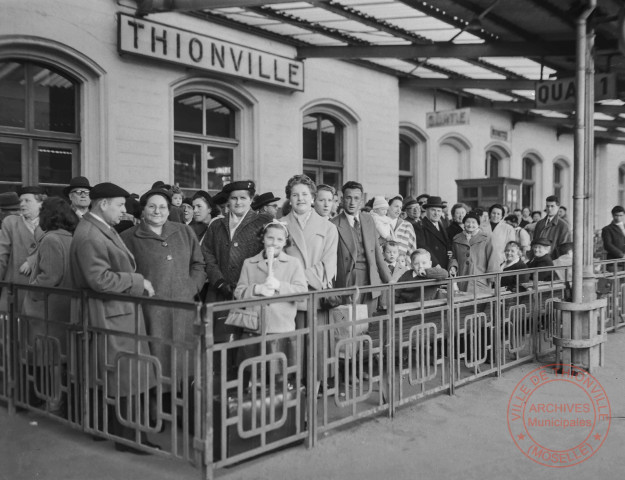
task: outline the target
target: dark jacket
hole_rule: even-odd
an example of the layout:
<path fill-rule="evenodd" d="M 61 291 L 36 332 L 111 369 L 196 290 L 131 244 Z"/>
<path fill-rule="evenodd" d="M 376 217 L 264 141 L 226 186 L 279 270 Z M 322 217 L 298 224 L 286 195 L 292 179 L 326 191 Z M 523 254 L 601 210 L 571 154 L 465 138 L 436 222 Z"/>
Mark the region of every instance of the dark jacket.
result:
<path fill-rule="evenodd" d="M 431 300 L 435 299 L 438 285 L 429 285 L 427 286 L 417 286 L 413 288 L 397 289 L 395 292 L 395 303 L 405 303 Z M 437 267 L 433 267 L 425 270 L 425 276 L 413 276 L 413 270 L 406 271 L 399 279 L 397 283 L 410 282 L 428 280 L 444 280 L 448 278 L 448 274 L 447 270 Z M 423 292 L 423 297 L 420 293 Z"/>
<path fill-rule="evenodd" d="M 529 282 L 530 277 L 528 272 L 519 275 L 503 276 L 501 278 L 501 287 L 505 287 L 511 291 L 517 291 L 517 277 L 518 279 L 518 290 L 523 291 L 524 289 L 521 285 L 521 283 Z M 511 272 L 519 270 L 527 269 L 528 267 L 523 260 L 518 259 L 520 260 L 511 266 L 505 267 L 505 263 L 504 265 L 503 272 Z"/>
<path fill-rule="evenodd" d="M 432 259 L 432 263 L 434 266 L 438 265 L 447 270 L 449 261 L 448 252 L 451 251 L 451 244 L 448 238 L 447 233 L 440 222 L 438 230 L 428 218 L 426 217 L 421 219 L 421 223 L 415 227 L 415 231 L 417 239 L 417 248 L 424 248 L 430 252 Z"/>
<path fill-rule="evenodd" d="M 620 227 L 613 223 L 611 223 L 603 228 L 601 233 L 604 247 L 607 253 L 607 259 L 622 259 L 625 255 L 625 236 Z"/>
<path fill-rule="evenodd" d="M 568 223 L 560 218 L 556 215 L 547 227 L 547 217 L 544 218 L 537 222 L 533 237 L 534 240 L 540 238 L 547 238 L 552 242 L 551 254 L 551 258 L 556 259 L 559 255 L 559 247 L 564 243 L 572 242 Z"/>
<path fill-rule="evenodd" d="M 553 262 L 552 258 L 550 254 L 547 254 L 541 257 L 535 257 L 530 260 L 527 264 L 527 268 L 535 268 L 553 266 Z M 552 272 L 541 272 L 538 277 L 539 281 L 552 281 Z"/>
<path fill-rule="evenodd" d="M 462 227 L 456 222 L 452 221 L 448 227 L 446 231 L 447 231 L 447 234 L 450 245 L 453 243 L 453 238 L 458 234 L 463 232 L 464 231 Z"/>

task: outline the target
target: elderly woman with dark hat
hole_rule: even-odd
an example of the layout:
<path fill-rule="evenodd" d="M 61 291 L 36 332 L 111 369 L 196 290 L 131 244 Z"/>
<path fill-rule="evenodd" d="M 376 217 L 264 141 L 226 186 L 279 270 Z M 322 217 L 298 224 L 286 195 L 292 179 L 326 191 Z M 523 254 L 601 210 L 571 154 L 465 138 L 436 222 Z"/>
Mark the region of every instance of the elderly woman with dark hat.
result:
<path fill-rule="evenodd" d="M 218 301 L 231 300 L 240 276 L 244 260 L 257 254 L 262 250 L 262 246 L 257 236 L 258 232 L 267 221 L 266 217 L 255 213 L 251 208 L 252 199 L 255 193 L 255 185 L 253 181 L 246 180 L 233 182 L 224 186 L 222 190 L 216 197 L 226 199 L 228 213 L 222 218 L 216 219 L 208 228 L 202 248 L 206 262 L 206 272 L 208 277 L 209 287 L 207 294 L 207 301 Z M 240 333 L 239 329 L 224 325 L 222 321 L 216 321 L 215 326 L 215 335 L 216 341 L 227 341 Z"/>
<path fill-rule="evenodd" d="M 189 226 L 168 220 L 171 197 L 169 191 L 159 188 L 155 188 L 142 195 L 139 202 L 143 209 L 143 219 L 140 224 L 123 232 L 121 236 L 130 251 L 134 255 L 138 272 L 152 283 L 156 297 L 180 301 L 193 302 L 205 281 L 205 264 L 197 237 Z M 176 347 L 176 362 L 174 367 L 170 342 L 177 344 L 193 342 L 193 325 L 195 312 L 145 304 L 143 310 L 147 333 L 152 337 L 166 341 L 150 343 L 151 354 L 159 359 L 164 377 L 172 378 L 172 385 L 162 385 L 165 392 L 177 389 L 177 383 L 181 381 L 184 369 L 185 352 L 183 347 Z"/>
<path fill-rule="evenodd" d="M 212 218 L 211 215 L 214 205 L 211 196 L 205 191 L 199 190 L 201 191 L 196 192 L 192 198 L 193 220 L 190 224 L 198 239 L 201 246 L 203 244 L 207 230 Z"/>
<path fill-rule="evenodd" d="M 27 186 L 19 189 L 18 193 L 20 200 L 20 216 L 14 215 L 4 218 L 0 232 L 0 277 L 2 281 L 20 284 L 27 284 L 35 262 L 37 245 L 43 233 L 39 225 L 39 216 L 42 204 L 46 197 L 44 190 L 37 186 Z M 6 311 L 8 304 L 8 289 L 3 289 L 0 299 L 0 312 Z M 18 311 L 21 306 L 18 300 Z"/>

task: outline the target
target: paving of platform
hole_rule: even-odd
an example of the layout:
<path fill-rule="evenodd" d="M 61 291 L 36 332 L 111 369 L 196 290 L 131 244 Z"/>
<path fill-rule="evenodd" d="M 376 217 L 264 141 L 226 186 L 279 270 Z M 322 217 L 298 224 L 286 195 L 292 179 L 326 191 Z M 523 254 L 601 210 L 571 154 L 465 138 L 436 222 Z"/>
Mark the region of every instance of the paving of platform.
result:
<path fill-rule="evenodd" d="M 455 396 L 441 395 L 401 409 L 394 420 L 382 417 L 366 420 L 326 435 L 313 450 L 300 446 L 273 453 L 231 468 L 219 470 L 215 477 L 227 480 L 244 479 L 332 479 L 350 480 L 377 479 L 498 479 L 622 479 L 625 474 L 625 356 L 625 330 L 608 335 L 606 365 L 594 374 L 607 392 L 612 411 L 612 421 L 608 438 L 596 454 L 580 465 L 557 469 L 540 466 L 523 456 L 511 440 L 506 421 L 508 400 L 516 384 L 539 364 L 527 364 L 504 373 L 501 378 L 489 377 L 458 389 Z M 115 451 L 112 442 L 93 442 L 88 436 L 32 413 L 9 416 L 5 408 L 0 407 L 0 480 L 45 479 L 86 479 L 93 480 L 126 479 L 200 479 L 200 472 L 188 463 L 154 456 L 139 456 Z"/>

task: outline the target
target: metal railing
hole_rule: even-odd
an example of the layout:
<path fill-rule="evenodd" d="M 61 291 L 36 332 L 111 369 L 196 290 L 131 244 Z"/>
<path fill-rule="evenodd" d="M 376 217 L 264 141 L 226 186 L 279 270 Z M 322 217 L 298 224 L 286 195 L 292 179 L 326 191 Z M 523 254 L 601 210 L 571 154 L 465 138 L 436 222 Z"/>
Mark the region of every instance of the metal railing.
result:
<path fill-rule="evenodd" d="M 305 442 L 310 448 L 328 432 L 379 413 L 394 417 L 400 407 L 440 393 L 454 394 L 455 388 L 556 351 L 552 339 L 561 332 L 561 323 L 552 303 L 567 298 L 569 286 L 554 275 L 551 268 L 459 278 L 313 292 L 305 294 L 199 305 L 148 298 L 6 284 L 2 287 L 10 290 L 8 312 L 0 312 L 0 397 L 12 413 L 16 408 L 33 410 L 94 436 L 115 441 L 121 449 L 134 448 L 193 462 L 208 479 L 216 470 L 290 444 Z M 298 312 L 296 331 L 237 335 L 225 343 L 216 343 L 213 331 L 233 308 L 258 309 L 262 326 L 270 320 L 269 306 L 305 301 L 308 309 Z M 608 299 L 608 332 L 625 325 L 625 261 L 596 264 L 599 293 Z M 369 310 L 355 300 L 384 294 L 386 310 Z M 30 295 L 42 302 L 36 314 L 24 311 L 22 303 Z M 320 310 L 323 300 L 343 298 L 345 305 L 331 310 Z M 115 314 L 106 318 L 104 305 L 113 301 L 124 322 L 116 322 Z M 59 303 L 71 304 L 71 313 L 65 318 L 53 318 Z M 180 323 L 185 323 L 184 334 L 166 333 Z M 157 323 L 158 312 L 169 311 L 168 321 Z"/>

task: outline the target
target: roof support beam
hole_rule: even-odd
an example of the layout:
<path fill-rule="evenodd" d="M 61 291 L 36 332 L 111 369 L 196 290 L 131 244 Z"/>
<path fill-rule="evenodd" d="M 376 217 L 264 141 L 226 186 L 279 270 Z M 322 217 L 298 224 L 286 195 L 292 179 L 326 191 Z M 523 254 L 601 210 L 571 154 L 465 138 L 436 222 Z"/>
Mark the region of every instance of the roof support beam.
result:
<path fill-rule="evenodd" d="M 263 6 L 274 4 L 290 3 L 294 0 L 136 0 L 137 6 L 137 15 L 146 15 L 151 13 L 155 13 L 171 11 L 188 11 L 232 7 L 242 7 L 240 8 Z M 316 3 L 316 0 L 306 0 L 310 3 Z"/>
<path fill-rule="evenodd" d="M 400 79 L 400 86 L 411 86 L 419 88 L 434 89 L 446 88 L 449 89 L 462 89 L 469 88 L 499 90 L 523 90 L 534 89 L 536 81 L 532 80 L 504 80 L 482 79 L 472 79 L 468 78 L 460 79 L 444 79 L 434 78 L 430 79 L 425 78 L 421 79 Z"/>
<path fill-rule="evenodd" d="M 340 46 L 318 47 L 300 47 L 297 54 L 301 58 L 432 58 L 468 58 L 491 57 L 513 57 L 517 56 L 528 57 L 564 56 L 575 54 L 575 46 L 572 42 L 551 43 L 539 46 L 524 42 L 502 43 L 504 42 L 476 44 L 454 44 L 446 42 L 441 42 L 436 44 L 426 45 L 395 45 L 373 46 Z"/>

